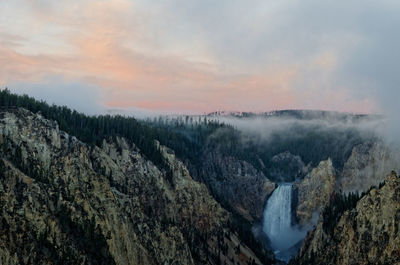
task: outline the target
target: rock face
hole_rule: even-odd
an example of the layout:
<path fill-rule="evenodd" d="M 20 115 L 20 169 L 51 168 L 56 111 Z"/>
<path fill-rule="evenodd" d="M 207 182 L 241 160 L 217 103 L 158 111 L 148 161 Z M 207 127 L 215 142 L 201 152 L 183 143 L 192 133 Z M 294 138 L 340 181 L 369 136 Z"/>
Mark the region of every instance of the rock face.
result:
<path fill-rule="evenodd" d="M 393 172 L 386 177 L 384 185 L 379 189 L 374 188 L 370 190 L 368 194 L 361 198 L 354 209 L 344 212 L 334 229 L 332 235 L 324 232 L 323 225 L 323 220 L 320 220 L 315 230 L 309 233 L 297 258 L 291 264 L 336 264 L 340 265 L 355 264 L 400 264 L 400 178 Z"/>
<path fill-rule="evenodd" d="M 384 179 L 385 173 L 394 170 L 399 170 L 400 160 L 400 156 L 381 141 L 375 141 L 361 144 L 354 147 L 350 156 L 344 164 L 343 169 L 334 169 L 330 160 L 321 162 L 319 166 L 311 171 L 303 180 L 294 185 L 295 196 L 296 214 L 297 219 L 302 226 L 309 222 L 314 213 L 318 213 L 326 204 L 333 191 L 347 194 L 351 192 L 356 192 L 361 193 L 366 191 L 372 186 L 377 187 Z"/>
<path fill-rule="evenodd" d="M 315 168 L 300 182 L 294 184 L 293 187 L 295 200 L 294 205 L 296 205 L 296 218 L 301 226 L 309 223 L 315 213 L 318 217 L 319 212 L 326 204 L 329 200 L 330 196 L 334 190 L 335 184 L 335 172 L 330 159 L 320 162 L 320 164 Z"/>
<path fill-rule="evenodd" d="M 276 186 L 276 184 L 268 180 L 263 173 L 255 169 L 252 165 L 247 162 L 238 160 L 232 157 L 224 157 L 217 153 L 210 153 L 205 158 L 203 167 L 205 180 L 210 189 L 219 199 L 227 204 L 239 213 L 249 221 L 257 220 L 258 221 L 262 219 L 264 207 L 267 199 L 272 193 Z"/>
<path fill-rule="evenodd" d="M 399 170 L 400 159 L 396 153 L 392 151 L 389 147 L 385 146 L 383 142 L 377 141 L 375 142 L 369 142 L 361 144 L 353 148 L 351 155 L 345 164 L 343 170 L 339 176 L 337 185 L 339 189 L 346 193 L 358 191 L 359 192 L 367 191 L 372 186 L 378 186 L 384 179 L 385 174 L 391 170 Z"/>
<path fill-rule="evenodd" d="M 103 142 L 102 148 L 86 145 L 75 138 L 59 130 L 56 123 L 45 119 L 41 115 L 32 113 L 22 109 L 0 110 L 0 155 L 0 264 L 7 264 L 208 264 L 215 248 L 208 248 L 206 240 L 223 236 L 230 215 L 212 198 L 204 184 L 194 181 L 182 163 L 175 158 L 172 151 L 165 147 L 159 147 L 171 170 L 166 174 L 162 172 L 152 163 L 146 160 L 132 143 L 128 143 L 122 138 Z"/>

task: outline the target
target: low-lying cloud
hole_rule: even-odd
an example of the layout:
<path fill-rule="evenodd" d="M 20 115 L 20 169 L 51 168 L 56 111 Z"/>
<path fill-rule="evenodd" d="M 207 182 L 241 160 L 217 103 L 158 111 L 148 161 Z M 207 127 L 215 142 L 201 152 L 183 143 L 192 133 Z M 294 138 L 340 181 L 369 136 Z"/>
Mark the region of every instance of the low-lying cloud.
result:
<path fill-rule="evenodd" d="M 318 117 L 318 114 L 313 114 L 314 118 L 310 119 L 299 119 L 291 117 L 282 117 L 263 115 L 259 115 L 249 118 L 243 118 L 228 116 L 219 116 L 211 118 L 226 124 L 230 124 L 247 135 L 255 135 L 260 137 L 265 141 L 269 141 L 273 135 L 279 134 L 283 137 L 291 138 L 302 137 L 302 135 L 297 135 L 297 131 L 293 131 L 293 128 L 303 128 L 317 132 L 322 132 L 351 130 L 355 130 L 366 136 L 371 136 L 371 134 L 375 134 L 378 136 L 384 136 L 386 125 L 385 119 L 381 116 L 376 115 L 364 116 L 357 118 L 352 114 L 331 112 L 333 113 L 325 112 L 324 116 Z"/>

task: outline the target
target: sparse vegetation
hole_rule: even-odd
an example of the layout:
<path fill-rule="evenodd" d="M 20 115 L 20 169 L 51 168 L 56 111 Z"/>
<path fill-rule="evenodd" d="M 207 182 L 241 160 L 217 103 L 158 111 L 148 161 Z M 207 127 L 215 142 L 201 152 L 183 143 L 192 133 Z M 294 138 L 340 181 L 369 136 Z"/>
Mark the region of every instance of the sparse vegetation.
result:
<path fill-rule="evenodd" d="M 288 137 L 278 132 L 273 133 L 267 141 L 258 135 L 248 135 L 231 125 L 211 120 L 207 117 L 199 117 L 183 116 L 175 118 L 161 117 L 144 121 L 130 117 L 105 115 L 93 116 L 88 116 L 63 106 L 49 105 L 45 102 L 36 100 L 26 95 L 16 95 L 6 89 L 0 91 L 0 107 L 22 107 L 36 113 L 40 112 L 45 118 L 57 121 L 61 130 L 78 137 L 82 141 L 90 145 L 101 145 L 104 139 L 112 139 L 118 136 L 124 137 L 128 142 L 133 143 L 140 149 L 143 155 L 163 170 L 167 180 L 170 179 L 170 169 L 154 142 L 156 140 L 174 150 L 176 156 L 186 164 L 192 176 L 205 182 L 211 193 L 225 208 L 236 213 L 227 200 L 211 185 L 205 181 L 204 174 L 212 174 L 204 170 L 204 154 L 216 153 L 224 157 L 230 157 L 247 162 L 260 171 L 271 180 L 276 181 L 271 173 L 275 170 L 281 170 L 288 167 L 286 163 L 276 163 L 271 160 L 275 155 L 288 151 L 292 154 L 300 156 L 305 164 L 315 165 L 321 161 L 331 157 L 335 166 L 339 169 L 347 159 L 353 147 L 364 141 L 363 137 L 357 130 L 348 128 L 329 130 L 324 130 L 318 125 L 311 127 L 302 126 L 298 123 L 294 123 L 289 129 L 293 137 Z M 239 215 L 234 213 L 231 228 L 245 244 L 255 251 L 257 256 L 266 264 L 272 261 L 251 232 L 251 224 Z M 328 220 L 327 230 L 331 229 L 340 214 L 353 205 L 357 197 L 345 198 L 334 197 L 331 207 L 331 213 L 325 213 Z M 39 171 L 28 161 L 23 159 L 22 155 L 17 148 L 13 158 L 19 160 L 14 162 L 21 165 L 22 170 L 39 181 L 46 181 L 43 177 L 46 172 Z M 194 238 L 190 242 L 192 250 L 201 244 L 206 251 L 207 235 L 192 235 L 190 231 L 185 231 L 185 238 Z M 216 181 L 223 181 L 221 168 L 217 164 L 212 167 L 216 176 Z M 282 179 L 290 182 L 296 175 L 292 174 L 290 179 Z M 224 251 L 222 242 L 219 248 Z M 7 148 L 7 144 L 3 144 L 3 148 Z"/>
<path fill-rule="evenodd" d="M 327 234 L 332 235 L 335 227 L 340 219 L 340 218 L 345 211 L 350 210 L 356 207 L 357 203 L 361 197 L 358 193 L 349 193 L 348 195 L 337 193 L 333 193 L 329 201 L 328 205 L 324 208 L 322 213 L 323 219 L 323 229 Z"/>
<path fill-rule="evenodd" d="M 271 161 L 275 155 L 288 151 L 294 155 L 299 155 L 305 164 L 315 166 L 321 161 L 331 157 L 335 167 L 340 169 L 351 153 L 353 147 L 365 140 L 358 130 L 352 128 L 341 128 L 325 130 L 321 125 L 305 126 L 295 122 L 288 130 L 293 137 L 288 137 L 280 132 L 273 133 L 267 141 L 258 135 L 248 135 L 238 130 L 234 126 L 211 120 L 206 117 L 181 116 L 176 118 L 161 117 L 151 120 L 141 121 L 131 117 L 105 115 L 93 116 L 88 116 L 63 106 L 49 105 L 43 101 L 38 101 L 26 95 L 21 96 L 11 93 L 7 88 L 0 92 L 0 106 L 7 107 L 12 106 L 25 108 L 33 112 L 41 112 L 45 118 L 57 121 L 61 129 L 87 143 L 94 145 L 100 145 L 104 138 L 123 136 L 129 141 L 135 143 L 147 157 L 162 168 L 168 170 L 159 151 L 154 144 L 154 140 L 158 140 L 162 144 L 171 148 L 181 160 L 188 164 L 192 174 L 196 176 L 203 170 L 202 158 L 204 153 L 216 152 L 242 160 L 247 161 L 273 181 L 275 180 L 271 172 L 285 169 L 286 164 L 279 165 Z M 283 181 L 291 181 L 294 179 L 287 179 Z M 294 178 L 295 174 L 290 175 Z"/>

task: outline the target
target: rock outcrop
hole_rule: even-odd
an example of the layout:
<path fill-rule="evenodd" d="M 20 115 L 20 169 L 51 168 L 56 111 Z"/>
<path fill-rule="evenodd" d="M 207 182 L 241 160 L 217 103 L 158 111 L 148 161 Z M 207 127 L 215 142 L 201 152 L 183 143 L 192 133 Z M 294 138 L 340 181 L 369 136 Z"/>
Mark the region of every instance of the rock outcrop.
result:
<path fill-rule="evenodd" d="M 385 174 L 391 170 L 398 170 L 400 163 L 400 157 L 381 141 L 377 141 L 373 142 L 367 142 L 354 147 L 350 156 L 346 162 L 337 182 L 338 189 L 345 193 L 354 192 L 360 192 L 367 191 L 372 186 L 378 186 L 384 179 Z"/>
<path fill-rule="evenodd" d="M 310 222 L 314 215 L 318 216 L 319 212 L 326 204 L 329 200 L 330 196 L 334 190 L 335 184 L 335 171 L 332 164 L 332 162 L 330 159 L 320 162 L 320 164 L 309 173 L 302 181 L 298 182 L 293 185 L 294 195 L 295 200 L 294 204 L 296 207 L 296 218 L 300 225 L 306 225 Z"/>
<path fill-rule="evenodd" d="M 320 220 L 315 230 L 309 233 L 298 256 L 291 264 L 336 264 L 340 265 L 355 264 L 400 264 L 400 178 L 393 172 L 386 177 L 383 187 L 378 189 L 373 188 L 364 196 L 358 201 L 355 208 L 344 212 L 331 233 L 327 233 L 323 228 L 324 220 Z"/>
<path fill-rule="evenodd" d="M 378 140 L 377 141 L 367 142 L 358 145 L 354 147 L 350 156 L 344 164 L 343 169 L 334 169 L 330 160 L 322 161 L 319 166 L 312 170 L 305 178 L 294 185 L 296 212 L 297 219 L 301 225 L 307 224 L 310 220 L 314 213 L 318 214 L 328 201 L 330 195 L 334 192 L 342 193 L 346 194 L 351 193 L 361 193 L 366 191 L 373 186 L 377 187 L 384 179 L 386 172 L 399 169 L 400 159 L 399 155 L 384 143 Z"/>
<path fill-rule="evenodd" d="M 267 179 L 264 174 L 256 169 L 249 163 L 245 161 L 238 160 L 232 157 L 225 157 L 217 153 L 209 153 L 204 159 L 204 164 L 203 168 L 205 181 L 211 190 L 219 199 L 227 204 L 237 212 L 250 221 L 261 221 L 264 208 L 267 198 L 271 195 L 275 188 L 276 184 Z"/>
<path fill-rule="evenodd" d="M 122 138 L 111 140 L 104 140 L 102 147 L 90 146 L 59 130 L 56 122 L 46 120 L 39 114 L 34 114 L 23 109 L 2 109 L 0 116 L 0 264 L 186 264 L 208 264 L 218 248 L 209 246 L 212 241 L 225 236 L 229 214 L 212 198 L 204 184 L 194 181 L 185 167 L 167 147 L 159 147 L 170 169 L 170 172 L 162 172 L 151 162 L 145 159 L 133 143 L 129 143 Z"/>

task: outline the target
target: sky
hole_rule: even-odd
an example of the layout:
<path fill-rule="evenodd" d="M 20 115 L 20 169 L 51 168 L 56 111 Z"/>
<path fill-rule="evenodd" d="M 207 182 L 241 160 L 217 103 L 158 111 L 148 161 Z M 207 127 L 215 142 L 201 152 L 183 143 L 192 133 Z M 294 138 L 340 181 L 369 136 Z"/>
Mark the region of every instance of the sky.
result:
<path fill-rule="evenodd" d="M 68 106 L 93 115 L 108 110 L 118 110 L 185 113 L 205 113 L 218 110 L 259 112 L 281 109 L 316 109 L 363 113 L 387 113 L 395 117 L 400 109 L 397 102 L 400 97 L 400 24 L 400 1 L 396 0 L 254 0 L 250 1 L 228 0 L 68 0 L 63 1 L 41 0 L 1 0 L 0 5 L 0 88 L 8 87 L 12 92 L 25 93 L 48 102 Z"/>

